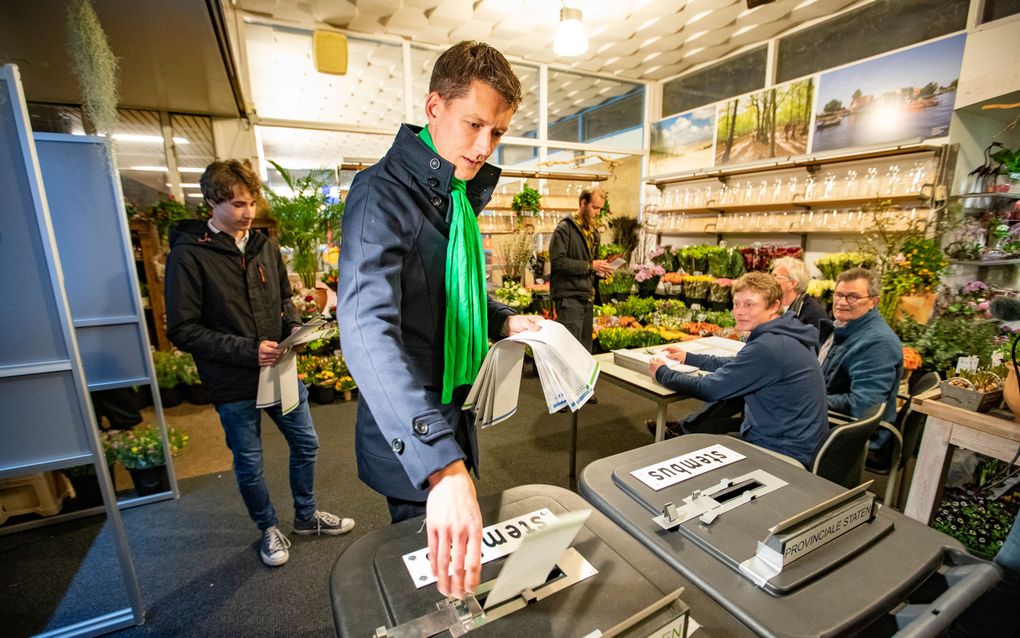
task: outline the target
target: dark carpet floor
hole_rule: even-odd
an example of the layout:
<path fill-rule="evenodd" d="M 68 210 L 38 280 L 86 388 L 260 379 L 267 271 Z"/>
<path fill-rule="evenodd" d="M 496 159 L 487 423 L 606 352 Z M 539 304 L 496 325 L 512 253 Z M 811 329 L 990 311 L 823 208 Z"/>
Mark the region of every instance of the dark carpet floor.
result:
<path fill-rule="evenodd" d="M 357 528 L 342 538 L 293 536 L 290 561 L 280 568 L 265 568 L 257 556 L 258 531 L 247 517 L 230 471 L 181 480 L 181 498 L 125 510 L 122 515 L 146 610 L 145 624 L 118 632 L 116 636 L 333 636 L 328 581 L 335 560 L 356 538 L 389 524 L 384 499 L 357 480 L 353 446 L 354 402 L 312 407 L 320 442 L 316 489 L 319 508 L 356 519 Z M 51 630 L 129 606 L 105 517 L 94 517 L 0 537 L 0 636 L 27 636 Z M 494 494 L 520 484 L 547 484 L 568 487 L 569 414 L 547 414 L 537 378 L 523 379 L 519 412 L 512 419 L 480 433 L 481 467 L 478 495 Z M 654 417 L 655 405 L 607 383 L 598 387 L 599 404 L 581 409 L 577 468 L 600 458 L 653 442 L 643 422 Z M 293 515 L 289 502 L 286 443 L 273 424 L 265 418 L 266 477 L 284 530 L 289 532 Z M 700 404 L 692 400 L 670 405 L 670 419 L 685 414 Z"/>

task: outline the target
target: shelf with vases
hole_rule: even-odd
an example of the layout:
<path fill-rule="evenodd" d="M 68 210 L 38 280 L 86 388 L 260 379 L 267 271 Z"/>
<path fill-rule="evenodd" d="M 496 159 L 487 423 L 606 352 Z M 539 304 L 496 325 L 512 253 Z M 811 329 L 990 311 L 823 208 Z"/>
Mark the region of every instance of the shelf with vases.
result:
<path fill-rule="evenodd" d="M 1020 200 L 1020 192 L 983 192 L 981 193 L 966 193 L 953 195 L 949 198 L 952 200 L 961 200 L 981 198 L 987 198 L 1005 200 Z"/>
<path fill-rule="evenodd" d="M 659 213 L 672 214 L 682 213 L 691 214 L 719 213 L 721 214 L 738 213 L 781 212 L 795 209 L 802 210 L 854 208 L 866 207 L 881 202 L 891 207 L 906 207 L 913 203 L 915 207 L 927 207 L 927 200 L 918 195 L 911 195 L 893 195 L 866 197 L 819 199 L 747 204 L 711 204 L 699 207 L 660 209 Z"/>
<path fill-rule="evenodd" d="M 951 260 L 951 263 L 957 265 L 966 265 L 982 267 L 993 266 L 1003 266 L 1020 264 L 1020 257 L 1016 257 L 1012 258 L 1005 258 L 982 260 L 984 259 L 970 260 Z"/>

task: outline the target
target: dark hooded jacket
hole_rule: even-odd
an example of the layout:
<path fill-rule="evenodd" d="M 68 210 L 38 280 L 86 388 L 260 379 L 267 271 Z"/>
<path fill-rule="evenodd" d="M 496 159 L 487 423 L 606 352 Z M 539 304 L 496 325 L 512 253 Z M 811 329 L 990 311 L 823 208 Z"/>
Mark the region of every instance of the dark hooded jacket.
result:
<path fill-rule="evenodd" d="M 786 312 L 778 318 L 760 325 L 752 331 L 744 348 L 734 357 L 719 357 L 689 353 L 686 358 L 686 363 L 712 373 L 706 376 L 680 373 L 661 366 L 655 379 L 669 388 L 706 401 L 717 401 L 738 397 L 744 397 L 744 418 L 740 430 L 741 438 L 751 443 L 791 456 L 807 466 L 828 430 L 825 383 L 817 360 L 818 334 L 816 329 L 799 321 L 792 312 Z"/>
<path fill-rule="evenodd" d="M 258 348 L 262 340 L 281 341 L 300 323 L 300 316 L 291 301 L 291 289 L 279 249 L 261 233 L 251 232 L 243 255 L 229 234 L 211 232 L 205 220 L 190 220 L 178 224 L 171 230 L 169 238 L 171 250 L 167 259 L 165 282 L 168 337 L 175 346 L 193 355 L 207 396 L 215 404 L 256 399 L 259 373 Z"/>
<path fill-rule="evenodd" d="M 592 299 L 597 279 L 591 264 L 598 256 L 592 255 L 582 232 L 572 214 L 564 218 L 557 225 L 550 241 L 549 250 L 551 267 L 550 282 L 550 295 L 553 300 L 572 298 L 587 302 Z M 600 234 L 595 230 L 594 244 L 598 246 L 600 242 Z"/>

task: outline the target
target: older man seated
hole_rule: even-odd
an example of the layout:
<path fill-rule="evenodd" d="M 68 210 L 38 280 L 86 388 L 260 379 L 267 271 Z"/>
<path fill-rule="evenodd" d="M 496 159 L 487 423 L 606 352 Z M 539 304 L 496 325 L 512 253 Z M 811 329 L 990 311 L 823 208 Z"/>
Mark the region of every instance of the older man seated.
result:
<path fill-rule="evenodd" d="M 790 257 L 783 257 L 773 261 L 771 268 L 772 273 L 779 283 L 783 294 L 782 303 L 784 311 L 792 311 L 801 322 L 814 326 L 820 333 L 823 329 L 823 323 L 831 323 L 827 313 L 816 298 L 806 293 L 810 279 L 810 275 L 806 264 L 801 260 Z"/>
<path fill-rule="evenodd" d="M 747 273 L 733 284 L 733 314 L 738 330 L 751 332 L 746 344 L 735 357 L 720 357 L 688 353 L 678 346 L 666 349 L 667 357 L 711 372 L 706 376 L 681 373 L 667 368 L 665 360 L 657 357 L 651 360 L 649 370 L 658 382 L 669 388 L 706 401 L 717 401 L 738 397 L 744 398 L 744 417 L 740 427 L 740 438 L 757 445 L 787 455 L 808 466 L 828 429 L 824 381 L 816 359 L 818 336 L 816 329 L 797 320 L 791 312 L 781 313 L 782 292 L 775 279 L 766 273 Z"/>
<path fill-rule="evenodd" d="M 819 357 L 827 389 L 827 402 L 830 410 L 861 419 L 870 406 L 881 403 L 886 404 L 882 419 L 890 424 L 895 421 L 897 396 L 903 369 L 902 343 L 878 311 L 880 287 L 877 277 L 871 271 L 861 268 L 853 268 L 838 274 L 833 299 L 833 312 L 834 320 L 832 334 L 824 335 Z M 888 466 L 892 451 L 889 432 L 880 429 L 872 438 L 869 445 L 868 465 L 876 467 Z"/>

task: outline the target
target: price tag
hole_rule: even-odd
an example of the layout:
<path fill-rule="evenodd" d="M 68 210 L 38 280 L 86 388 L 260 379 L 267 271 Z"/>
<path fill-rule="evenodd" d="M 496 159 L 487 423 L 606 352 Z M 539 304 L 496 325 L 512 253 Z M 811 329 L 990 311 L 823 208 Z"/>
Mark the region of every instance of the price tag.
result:
<path fill-rule="evenodd" d="M 963 371 L 976 372 L 979 365 L 979 357 L 975 356 L 970 356 L 966 357 L 960 357 L 957 362 L 956 371 L 959 372 Z"/>

